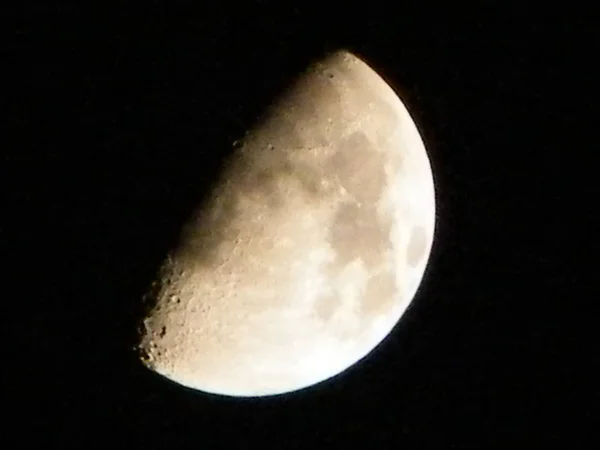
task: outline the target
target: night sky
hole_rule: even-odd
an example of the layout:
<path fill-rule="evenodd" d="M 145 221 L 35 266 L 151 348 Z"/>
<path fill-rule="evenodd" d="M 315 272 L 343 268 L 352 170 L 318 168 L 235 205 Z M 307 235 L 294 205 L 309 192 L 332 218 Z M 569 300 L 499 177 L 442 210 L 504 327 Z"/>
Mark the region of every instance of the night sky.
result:
<path fill-rule="evenodd" d="M 477 8 L 429 2 L 370 2 L 360 8 L 323 0 L 317 7 L 287 2 L 198 2 L 181 5 L 157 0 L 134 4 L 99 2 L 97 7 L 46 1 L 45 7 L 24 2 L 5 7 L 0 54 L 3 75 L 0 153 L 1 218 L 0 247 L 5 264 L 3 387 L 7 394 L 1 404 L 9 417 L 0 430 L 9 450 L 40 442 L 35 448 L 90 448 L 99 442 L 132 448 L 263 449 L 377 448 L 384 449 L 435 449 L 550 448 L 564 441 L 570 449 L 592 449 L 600 394 L 593 369 L 597 353 L 592 302 L 598 281 L 593 222 L 598 214 L 593 141 L 585 128 L 599 117 L 590 93 L 599 45 L 590 13 L 568 5 L 535 9 L 522 2 L 479 2 Z M 421 132 L 431 160 L 436 186 L 437 219 L 435 240 L 427 272 L 412 305 L 387 339 L 366 359 L 334 379 L 292 394 L 260 399 L 233 399 L 195 392 L 169 382 L 141 366 L 134 351 L 142 297 L 167 251 L 176 241 L 183 221 L 208 191 L 235 139 L 240 138 L 281 90 L 313 59 L 342 47 L 364 58 L 402 97 Z"/>

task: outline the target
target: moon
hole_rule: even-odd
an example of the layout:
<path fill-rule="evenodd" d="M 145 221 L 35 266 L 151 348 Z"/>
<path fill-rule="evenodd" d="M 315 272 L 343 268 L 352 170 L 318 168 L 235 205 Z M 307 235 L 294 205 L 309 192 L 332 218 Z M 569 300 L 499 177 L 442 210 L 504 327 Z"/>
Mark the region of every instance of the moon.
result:
<path fill-rule="evenodd" d="M 242 397 L 277 395 L 296 391 L 332 378 L 364 358 L 391 332 L 414 297 L 423 278 L 433 242 L 435 223 L 435 193 L 430 161 L 416 125 L 394 90 L 365 61 L 343 49 L 315 62 L 271 106 L 260 122 L 248 133 L 234 151 L 211 194 L 183 227 L 180 243 L 166 257 L 152 289 L 152 308 L 144 319 L 139 347 L 141 361 L 151 370 L 179 384 L 208 393 Z"/>

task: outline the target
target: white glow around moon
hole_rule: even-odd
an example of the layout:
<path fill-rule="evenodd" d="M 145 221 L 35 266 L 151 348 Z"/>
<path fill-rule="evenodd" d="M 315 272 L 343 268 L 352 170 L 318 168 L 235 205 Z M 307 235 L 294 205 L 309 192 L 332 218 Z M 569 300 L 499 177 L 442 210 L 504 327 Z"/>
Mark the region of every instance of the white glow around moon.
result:
<path fill-rule="evenodd" d="M 152 370 L 180 384 L 203 391 L 233 396 L 262 396 L 290 392 L 321 382 L 343 371 L 367 355 L 391 332 L 414 296 L 424 274 L 434 235 L 435 210 L 432 172 L 423 142 L 409 113 L 390 86 L 365 63 L 350 53 L 341 51 L 312 66 L 285 95 L 275 102 L 262 122 L 248 134 L 227 167 L 210 200 L 201 206 L 185 227 L 180 244 L 167 258 L 159 275 L 154 307 L 144 322 L 145 328 L 140 344 L 144 363 Z"/>

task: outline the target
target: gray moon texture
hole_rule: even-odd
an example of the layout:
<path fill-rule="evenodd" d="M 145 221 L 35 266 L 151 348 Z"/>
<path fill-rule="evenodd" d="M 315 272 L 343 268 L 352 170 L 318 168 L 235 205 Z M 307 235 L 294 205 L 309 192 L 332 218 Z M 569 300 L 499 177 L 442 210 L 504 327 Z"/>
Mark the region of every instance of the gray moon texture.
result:
<path fill-rule="evenodd" d="M 146 367 L 183 386 L 210 393 L 242 397 L 276 395 L 298 390 L 334 377 L 368 355 L 393 329 L 416 294 L 425 272 L 433 242 L 435 222 L 435 196 L 431 165 L 417 127 L 395 91 L 361 59 L 346 51 L 338 51 L 313 64 L 271 106 L 261 121 L 245 137 L 235 149 L 211 195 L 183 226 L 180 244 L 167 255 L 154 285 L 151 311 L 146 315 L 139 343 L 140 356 Z"/>

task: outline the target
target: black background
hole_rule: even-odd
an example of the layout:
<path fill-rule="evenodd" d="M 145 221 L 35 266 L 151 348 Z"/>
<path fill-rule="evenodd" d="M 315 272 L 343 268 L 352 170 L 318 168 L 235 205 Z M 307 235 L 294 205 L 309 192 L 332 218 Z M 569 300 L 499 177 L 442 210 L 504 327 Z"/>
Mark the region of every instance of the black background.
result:
<path fill-rule="evenodd" d="M 584 130 L 597 120 L 591 94 L 598 48 L 591 11 L 577 10 L 572 3 L 535 8 L 524 2 L 479 2 L 478 6 L 416 2 L 370 3 L 359 7 L 326 1 L 315 7 L 284 2 L 194 2 L 184 6 L 155 1 L 78 6 L 61 2 L 5 7 L 1 57 L 4 76 L 1 162 L 3 214 L 0 235 L 5 262 L 2 366 L 5 420 L 1 432 L 9 448 L 22 448 L 32 440 L 67 448 L 87 448 L 104 441 L 116 446 L 208 449 L 356 447 L 486 449 L 522 444 L 530 448 L 593 448 L 599 393 L 593 368 L 596 357 L 593 308 L 596 258 L 592 222 L 597 213 L 593 158 L 596 147 Z M 290 395 L 259 399 L 230 399 L 186 390 L 154 375 L 139 364 L 133 351 L 142 295 L 192 207 L 205 194 L 233 140 L 241 136 L 267 104 L 309 61 L 341 46 L 355 52 L 386 78 L 402 97 L 423 134 L 436 180 L 437 228 L 430 264 L 418 295 L 398 326 L 370 357 L 333 380 Z"/>

